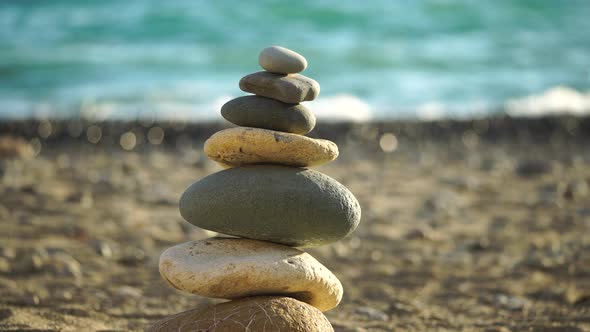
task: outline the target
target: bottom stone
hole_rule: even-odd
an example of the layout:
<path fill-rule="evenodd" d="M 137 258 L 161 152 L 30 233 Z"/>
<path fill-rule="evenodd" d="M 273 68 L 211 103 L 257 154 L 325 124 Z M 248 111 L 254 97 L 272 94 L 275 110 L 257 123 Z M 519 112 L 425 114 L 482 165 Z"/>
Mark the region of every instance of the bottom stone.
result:
<path fill-rule="evenodd" d="M 177 332 L 190 331 L 212 331 L 221 332 L 248 331 L 252 332 L 263 331 L 281 331 L 302 332 L 315 331 L 319 332 L 334 331 L 328 319 L 317 308 L 289 297 L 279 297 L 262 296 L 258 297 L 250 297 L 219 304 L 207 308 L 190 310 L 169 317 L 157 322 L 145 331 L 156 332 L 173 331 Z"/>

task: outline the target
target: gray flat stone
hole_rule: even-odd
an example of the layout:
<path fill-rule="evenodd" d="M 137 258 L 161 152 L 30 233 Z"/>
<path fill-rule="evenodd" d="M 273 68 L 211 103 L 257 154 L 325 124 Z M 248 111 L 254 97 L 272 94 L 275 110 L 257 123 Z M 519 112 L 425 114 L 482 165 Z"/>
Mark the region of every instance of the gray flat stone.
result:
<path fill-rule="evenodd" d="M 268 98 L 256 96 L 244 96 L 231 100 L 222 106 L 221 111 L 222 116 L 230 122 L 239 126 L 260 128 L 285 132 L 304 135 L 309 132 L 314 128 L 316 121 L 314 114 L 301 104 L 289 104 Z"/>
<path fill-rule="evenodd" d="M 241 90 L 261 96 L 266 97 L 293 104 L 313 100 L 320 94 L 320 86 L 315 80 L 299 74 L 294 74 L 286 75 L 273 73 L 265 71 L 260 71 L 246 76 L 241 79 L 239 85 Z"/>
<path fill-rule="evenodd" d="M 232 168 L 215 173 L 192 184 L 183 194 L 180 201 L 180 214 L 189 222 L 199 227 L 225 234 L 295 246 L 318 246 L 328 244 L 342 239 L 356 228 L 360 220 L 361 210 L 358 202 L 352 193 L 340 183 L 326 175 L 313 170 L 280 166 L 261 165 Z"/>
<path fill-rule="evenodd" d="M 307 60 L 301 55 L 289 49 L 278 46 L 271 46 L 263 49 L 259 55 L 259 65 L 266 70 L 271 72 L 284 74 L 299 73 L 306 69 L 307 65 Z"/>

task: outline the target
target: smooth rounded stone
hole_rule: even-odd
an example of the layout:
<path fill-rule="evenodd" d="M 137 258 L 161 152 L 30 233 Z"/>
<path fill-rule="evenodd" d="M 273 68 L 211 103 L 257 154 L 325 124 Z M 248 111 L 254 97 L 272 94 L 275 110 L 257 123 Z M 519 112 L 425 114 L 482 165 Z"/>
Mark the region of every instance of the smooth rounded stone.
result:
<path fill-rule="evenodd" d="M 287 104 L 273 99 L 256 96 L 244 96 L 231 100 L 222 106 L 221 111 L 222 116 L 230 122 L 239 126 L 260 128 L 285 132 L 304 135 L 309 132 L 315 127 L 316 121 L 314 114 L 301 104 Z"/>
<path fill-rule="evenodd" d="M 239 127 L 218 131 L 205 142 L 204 149 L 205 154 L 211 159 L 229 167 L 253 164 L 274 164 L 300 167 L 315 166 L 327 163 L 337 158 L 338 154 L 337 144 L 327 140 L 309 138 L 305 136 L 257 128 Z"/>
<path fill-rule="evenodd" d="M 316 308 L 300 301 L 287 297 L 270 297 L 251 297 L 219 304 L 207 308 L 190 310 L 168 317 L 157 322 L 145 331 L 150 332 L 159 332 L 174 331 L 178 332 L 209 331 L 223 332 L 250 331 L 254 332 L 259 331 L 324 332 L 334 332 L 333 328 L 327 318 Z"/>
<path fill-rule="evenodd" d="M 261 96 L 278 100 L 287 103 L 299 103 L 305 101 L 312 101 L 320 94 L 320 86 L 315 80 L 299 74 L 292 74 L 286 75 L 273 73 L 265 71 L 260 71 L 246 76 L 241 79 L 239 85 L 241 90 Z"/>
<path fill-rule="evenodd" d="M 304 71 L 307 66 L 307 60 L 302 55 L 284 47 L 276 46 L 271 46 L 262 50 L 259 55 L 259 65 L 266 70 L 271 72 L 285 74 L 298 73 Z"/>
<path fill-rule="evenodd" d="M 180 212 L 184 219 L 196 226 L 220 233 L 295 246 L 306 247 L 325 245 L 340 240 L 352 232 L 358 225 L 361 215 L 361 210 L 358 202 L 352 193 L 340 183 L 326 175 L 314 170 L 270 165 L 259 165 L 231 168 L 210 175 L 191 185 L 183 194 L 180 200 Z"/>
<path fill-rule="evenodd" d="M 169 248 L 160 257 L 159 267 L 161 275 L 174 287 L 182 291 L 213 298 L 234 299 L 262 295 L 278 295 L 292 297 L 307 303 L 323 311 L 329 310 L 337 306 L 342 297 L 343 290 L 340 281 L 325 267 L 310 255 L 298 249 L 282 245 L 260 241 L 240 238 L 211 238 L 209 239 L 189 242 Z"/>

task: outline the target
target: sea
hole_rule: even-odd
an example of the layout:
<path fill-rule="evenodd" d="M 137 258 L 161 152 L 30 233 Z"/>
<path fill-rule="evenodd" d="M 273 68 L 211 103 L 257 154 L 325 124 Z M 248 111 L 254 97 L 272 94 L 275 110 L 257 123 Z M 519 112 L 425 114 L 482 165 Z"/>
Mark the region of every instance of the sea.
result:
<path fill-rule="evenodd" d="M 304 74 L 318 81 L 322 87 L 319 99 L 305 104 L 321 118 L 327 120 L 421 119 L 482 117 L 501 112 L 524 116 L 569 113 L 576 115 L 590 114 L 590 0 L 355 0 L 241 1 L 219 0 L 1 0 L 0 5 L 0 119 L 41 118 L 89 118 L 94 120 L 147 118 L 198 121 L 221 119 L 219 109 L 229 99 L 246 94 L 237 87 L 240 77 L 260 69 L 257 58 L 260 50 L 273 44 L 296 50 L 307 58 L 309 65 Z"/>

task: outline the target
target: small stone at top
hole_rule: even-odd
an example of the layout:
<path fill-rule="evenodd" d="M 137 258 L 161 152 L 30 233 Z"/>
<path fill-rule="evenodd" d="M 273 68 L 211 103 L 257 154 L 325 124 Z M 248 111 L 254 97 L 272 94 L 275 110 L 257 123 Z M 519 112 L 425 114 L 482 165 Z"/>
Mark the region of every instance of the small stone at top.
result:
<path fill-rule="evenodd" d="M 275 73 L 286 74 L 299 73 L 306 69 L 307 65 L 306 59 L 301 55 L 293 51 L 283 47 L 277 46 L 271 46 L 262 50 L 259 56 L 259 63 L 263 69 Z"/>

